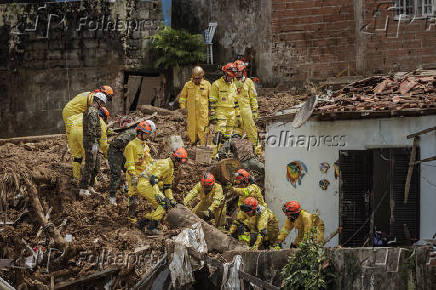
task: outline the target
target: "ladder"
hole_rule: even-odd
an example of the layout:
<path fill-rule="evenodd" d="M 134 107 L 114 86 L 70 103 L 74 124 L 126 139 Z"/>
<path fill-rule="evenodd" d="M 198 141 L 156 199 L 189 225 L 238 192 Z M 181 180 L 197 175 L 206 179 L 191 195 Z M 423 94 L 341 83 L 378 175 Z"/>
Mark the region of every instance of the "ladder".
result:
<path fill-rule="evenodd" d="M 211 22 L 208 27 L 204 32 L 205 43 L 207 46 L 207 64 L 213 64 L 213 45 L 212 40 L 216 30 L 217 24 L 216 22 Z"/>

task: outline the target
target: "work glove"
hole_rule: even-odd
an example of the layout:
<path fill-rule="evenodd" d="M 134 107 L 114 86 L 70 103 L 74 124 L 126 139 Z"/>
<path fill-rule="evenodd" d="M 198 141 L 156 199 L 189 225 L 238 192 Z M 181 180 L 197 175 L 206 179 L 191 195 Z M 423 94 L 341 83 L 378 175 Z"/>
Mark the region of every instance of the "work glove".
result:
<path fill-rule="evenodd" d="M 253 111 L 252 114 L 252 116 L 255 122 L 258 118 L 258 112 L 257 111 Z"/>
<path fill-rule="evenodd" d="M 172 199 L 169 200 L 171 207 L 175 208 L 173 207 L 175 207 L 177 203 L 176 200 Z"/>
<path fill-rule="evenodd" d="M 132 175 L 131 178 L 131 185 L 136 187 L 138 183 L 138 179 L 136 175 Z"/>
<path fill-rule="evenodd" d="M 278 243 L 274 245 L 271 247 L 271 248 L 275 250 L 280 250 L 282 245 L 280 244 L 282 243 Z"/>
<path fill-rule="evenodd" d="M 217 120 L 217 118 L 215 114 L 215 112 L 211 112 L 209 119 L 209 123 L 214 124 L 216 124 Z"/>
<path fill-rule="evenodd" d="M 152 175 L 149 180 L 150 180 L 150 184 L 153 186 L 157 184 L 158 184 L 158 180 L 157 176 L 153 175 Z"/>
<path fill-rule="evenodd" d="M 91 152 L 94 154 L 98 152 L 99 146 L 97 143 L 94 143 L 92 147 Z"/>

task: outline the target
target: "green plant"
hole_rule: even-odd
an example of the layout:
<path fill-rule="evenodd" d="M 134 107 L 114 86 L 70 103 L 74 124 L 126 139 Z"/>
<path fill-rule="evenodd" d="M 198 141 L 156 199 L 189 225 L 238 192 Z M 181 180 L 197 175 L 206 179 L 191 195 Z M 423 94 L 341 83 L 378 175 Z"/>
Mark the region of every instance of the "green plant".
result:
<path fill-rule="evenodd" d="M 317 234 L 317 230 L 314 226 L 305 236 L 302 242 L 298 246 L 296 253 L 290 257 L 289 262 L 281 271 L 282 283 L 281 289 L 292 289 L 297 290 L 302 289 L 306 290 L 313 289 L 326 289 L 331 280 L 334 276 L 330 267 L 329 266 L 330 263 L 321 244 L 317 243 L 316 238 Z"/>
<path fill-rule="evenodd" d="M 177 30 L 169 27 L 165 27 L 151 37 L 151 54 L 155 59 L 154 64 L 155 68 L 166 69 L 171 67 L 196 64 L 200 62 L 204 62 L 206 58 L 206 46 L 204 42 L 202 34 L 192 34 L 185 30 Z"/>

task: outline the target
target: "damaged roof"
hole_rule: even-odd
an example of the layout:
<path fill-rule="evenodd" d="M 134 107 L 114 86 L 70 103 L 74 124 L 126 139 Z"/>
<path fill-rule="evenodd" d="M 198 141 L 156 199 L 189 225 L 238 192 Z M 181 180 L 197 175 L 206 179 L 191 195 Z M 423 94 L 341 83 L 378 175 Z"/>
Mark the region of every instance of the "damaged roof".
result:
<path fill-rule="evenodd" d="M 416 116 L 436 114 L 436 70 L 417 70 L 411 72 L 385 76 L 373 76 L 350 84 L 334 92 L 329 96 L 321 96 L 316 104 L 311 116 L 321 120 L 355 119 L 364 118 L 378 118 L 408 116 Z M 293 107 L 292 109 L 272 117 L 273 120 L 281 120 L 292 119 L 298 111 L 300 107 Z"/>

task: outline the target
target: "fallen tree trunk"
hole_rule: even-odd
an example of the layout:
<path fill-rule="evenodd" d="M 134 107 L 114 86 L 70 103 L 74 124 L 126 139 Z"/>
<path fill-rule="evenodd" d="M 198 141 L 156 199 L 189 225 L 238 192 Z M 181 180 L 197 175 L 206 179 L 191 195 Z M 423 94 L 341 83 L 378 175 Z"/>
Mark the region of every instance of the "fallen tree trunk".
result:
<path fill-rule="evenodd" d="M 249 249 L 248 247 L 240 243 L 235 239 L 225 234 L 218 229 L 210 225 L 201 219 L 186 207 L 180 204 L 177 205 L 177 206 L 169 211 L 166 218 L 171 227 L 178 228 L 187 228 L 198 222 L 201 222 L 204 233 L 205 242 L 207 243 L 208 252 L 217 252 L 222 253 L 230 250 L 234 250 L 241 251 Z"/>
<path fill-rule="evenodd" d="M 181 112 L 179 111 L 173 111 L 158 107 L 150 105 L 141 105 L 137 107 L 142 113 L 151 115 L 155 112 L 162 116 L 173 115 L 178 115 L 182 116 Z"/>
<path fill-rule="evenodd" d="M 35 143 L 35 142 L 47 140 L 62 137 L 66 135 L 64 134 L 57 134 L 53 135 L 49 135 L 33 136 L 20 137 L 5 139 L 0 139 L 0 146 L 5 144 L 7 143 L 11 143 L 17 145 L 21 143 Z"/>

